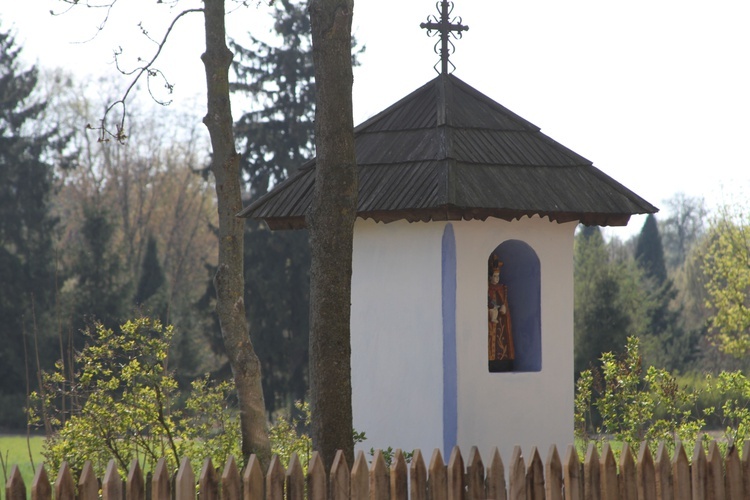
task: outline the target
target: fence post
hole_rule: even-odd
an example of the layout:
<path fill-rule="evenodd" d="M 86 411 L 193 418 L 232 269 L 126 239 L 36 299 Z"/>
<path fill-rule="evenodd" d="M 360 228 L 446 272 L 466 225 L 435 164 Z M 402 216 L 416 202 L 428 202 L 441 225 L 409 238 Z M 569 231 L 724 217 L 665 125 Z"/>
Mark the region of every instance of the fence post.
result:
<path fill-rule="evenodd" d="M 243 500 L 265 500 L 264 489 L 264 480 L 262 468 L 260 462 L 255 454 L 251 454 L 243 472 L 242 480 L 243 482 Z"/>
<path fill-rule="evenodd" d="M 527 500 L 544 500 L 545 490 L 544 468 L 537 447 L 533 445 L 531 455 L 531 460 L 528 465 L 526 476 Z"/>
<path fill-rule="evenodd" d="M 447 468 L 448 490 L 448 500 L 464 500 L 463 496 L 464 490 L 464 462 L 459 447 L 454 445 Z"/>
<path fill-rule="evenodd" d="M 427 472 L 424 460 L 420 449 L 415 449 L 412 458 L 409 469 L 410 483 L 410 500 L 427 500 Z"/>
<path fill-rule="evenodd" d="M 330 500 L 350 500 L 350 471 L 346 459 L 342 450 L 338 450 L 334 458 L 330 474 Z M 325 469 L 322 460 L 315 451 L 313 454 L 313 460 L 309 466 L 308 471 L 309 482 L 308 485 L 308 492 L 313 492 L 323 491 L 318 495 L 322 500 L 326 500 L 325 485 Z M 310 500 L 317 500 L 310 493 Z M 315 473 L 319 476 L 317 478 L 313 477 Z"/>
<path fill-rule="evenodd" d="M 204 461 L 199 478 L 199 492 L 201 500 L 219 500 L 219 487 L 218 476 L 210 456 L 204 460 Z"/>
<path fill-rule="evenodd" d="M 602 497 L 602 485 L 600 479 L 601 464 L 597 448 L 595 443 L 591 442 L 589 444 L 584 463 L 584 474 L 583 478 L 584 484 L 583 492 L 584 496 L 584 500 L 600 500 Z"/>
<path fill-rule="evenodd" d="M 617 464 L 613 453 L 609 443 L 605 443 L 602 452 L 600 461 L 601 500 L 617 500 L 619 497 L 619 491 L 617 471 Z"/>
<path fill-rule="evenodd" d="M 126 485 L 126 500 L 145 500 L 145 484 L 142 472 L 137 459 L 132 460 L 128 473 Z"/>
<path fill-rule="evenodd" d="M 631 450 L 627 443 L 623 443 L 623 447 L 621 451 L 620 464 L 620 482 L 621 500 L 638 500 L 637 484 L 636 477 L 636 469 L 635 464 Z"/>
<path fill-rule="evenodd" d="M 118 470 L 115 459 L 111 459 L 108 464 L 102 483 L 102 500 L 121 500 L 123 492 L 123 483 Z"/>
<path fill-rule="evenodd" d="M 750 440 L 744 441 L 742 457 L 741 459 L 743 483 L 744 491 L 750 494 Z"/>
<path fill-rule="evenodd" d="M 708 498 L 722 499 L 726 498 L 724 483 L 723 461 L 721 455 L 717 442 L 713 439 L 709 445 L 709 450 L 707 464 L 707 486 Z"/>
<path fill-rule="evenodd" d="M 732 442 L 728 449 L 725 461 L 726 477 L 726 496 L 727 500 L 739 500 L 744 498 L 744 490 L 742 472 L 742 468 L 737 449 Z"/>
<path fill-rule="evenodd" d="M 581 464 L 575 446 L 571 444 L 567 448 L 563 466 L 563 481 L 565 496 L 565 500 L 583 500 L 583 482 L 581 476 Z"/>
<path fill-rule="evenodd" d="M 563 478 L 562 480 L 563 468 L 556 445 L 552 444 L 549 449 L 545 464 L 545 492 L 547 500 L 562 500 L 563 496 Z"/>
<path fill-rule="evenodd" d="M 305 492 L 305 480 L 304 475 L 299 458 L 296 452 L 293 452 L 291 456 L 285 477 L 286 491 L 286 500 L 304 500 Z"/>
<path fill-rule="evenodd" d="M 644 441 L 641 443 L 636 467 L 637 487 L 637 496 L 638 500 L 656 500 L 656 474 L 655 467 L 652 455 L 650 451 L 648 443 Z"/>
<path fill-rule="evenodd" d="M 64 461 L 61 466 L 54 485 L 55 497 L 56 500 L 75 500 L 75 486 L 71 470 L 67 461 Z"/>
<path fill-rule="evenodd" d="M 370 500 L 389 500 L 390 494 L 390 484 L 389 473 L 381 450 L 377 449 L 375 452 L 370 470 Z"/>
<path fill-rule="evenodd" d="M 84 464 L 78 483 L 78 496 L 79 500 L 99 500 L 99 486 L 91 460 L 87 460 Z"/>
<path fill-rule="evenodd" d="M 168 468 L 166 458 L 160 458 L 157 462 L 156 467 L 152 476 L 151 489 L 151 500 L 171 500 L 171 486 L 170 474 Z"/>
<path fill-rule="evenodd" d="M 526 488 L 525 465 L 520 446 L 515 445 L 511 458 L 509 477 L 509 500 L 526 500 Z"/>
<path fill-rule="evenodd" d="M 507 500 L 504 467 L 498 448 L 494 447 L 491 454 L 490 464 L 487 469 L 486 480 L 486 486 L 487 498 L 490 500 Z"/>
<path fill-rule="evenodd" d="M 476 446 L 472 446 L 469 457 L 466 472 L 467 500 L 483 500 L 487 498 L 485 490 L 485 474 L 484 465 L 482 461 L 481 456 Z"/>
<path fill-rule="evenodd" d="M 394 454 L 392 461 L 390 472 L 390 490 L 391 500 L 408 500 L 408 489 L 407 466 L 401 449 L 397 449 Z"/>
<path fill-rule="evenodd" d="M 701 442 L 697 441 L 695 446 L 691 468 L 692 490 L 692 500 L 708 500 L 707 489 L 707 465 L 706 456 Z"/>
<path fill-rule="evenodd" d="M 175 500 L 195 500 L 196 494 L 195 476 L 189 459 L 185 456 L 181 462 L 175 481 Z"/>
<path fill-rule="evenodd" d="M 221 478 L 221 496 L 222 500 L 241 500 L 241 481 L 236 461 L 234 456 L 230 455 L 223 470 Z"/>
<path fill-rule="evenodd" d="M 52 489 L 44 464 L 42 464 L 37 470 L 32 482 L 31 493 L 31 500 L 51 500 L 52 496 Z M 97 498 L 98 496 L 98 487 L 97 489 Z"/>
<path fill-rule="evenodd" d="M 675 448 L 674 456 L 672 462 L 674 493 L 675 498 L 684 499 L 692 499 L 692 490 L 690 466 L 688 461 L 686 452 L 681 442 L 678 441 Z M 700 442 L 695 445 L 700 447 Z"/>
<path fill-rule="evenodd" d="M 351 500 L 369 500 L 369 472 L 367 463 L 363 451 L 360 450 L 357 454 L 351 473 L 350 478 Z"/>
<path fill-rule="evenodd" d="M 284 486 L 285 472 L 278 455 L 273 455 L 266 476 L 266 500 L 284 500 Z"/>
<path fill-rule="evenodd" d="M 429 466 L 428 487 L 429 494 L 428 497 L 431 500 L 447 500 L 448 496 L 448 484 L 447 471 L 440 450 L 436 448 L 433 452 Z"/>
<path fill-rule="evenodd" d="M 17 465 L 13 465 L 10 477 L 7 481 L 6 486 L 6 500 L 26 500 L 26 488 L 19 469 Z"/>
<path fill-rule="evenodd" d="M 659 445 L 657 452 L 655 467 L 656 495 L 658 500 L 672 500 L 674 492 L 673 484 L 672 469 L 668 452 L 664 440 Z"/>

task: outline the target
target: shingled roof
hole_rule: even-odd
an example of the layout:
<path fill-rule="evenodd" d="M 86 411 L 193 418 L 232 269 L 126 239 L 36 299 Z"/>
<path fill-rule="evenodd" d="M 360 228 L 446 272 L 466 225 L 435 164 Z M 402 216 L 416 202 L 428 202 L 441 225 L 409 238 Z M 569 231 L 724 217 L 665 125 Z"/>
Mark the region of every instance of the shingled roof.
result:
<path fill-rule="evenodd" d="M 595 167 L 591 162 L 541 133 L 540 129 L 452 75 L 442 74 L 355 128 L 356 155 L 359 171 L 358 216 L 386 222 L 404 219 L 410 222 L 437 220 L 485 219 L 491 217 L 509 220 L 536 215 L 558 222 L 579 221 L 587 225 L 624 226 L 633 214 L 655 213 L 658 209 Z M 271 229 L 304 228 L 304 215 L 311 202 L 315 178 L 315 159 L 302 166 L 286 180 L 240 212 L 237 216 L 264 219 Z"/>

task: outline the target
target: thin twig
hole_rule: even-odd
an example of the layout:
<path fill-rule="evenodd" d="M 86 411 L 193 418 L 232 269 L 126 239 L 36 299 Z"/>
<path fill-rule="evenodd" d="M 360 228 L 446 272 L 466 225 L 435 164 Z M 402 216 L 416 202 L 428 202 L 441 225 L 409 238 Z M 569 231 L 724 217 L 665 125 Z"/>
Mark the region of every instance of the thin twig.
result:
<path fill-rule="evenodd" d="M 167 29 L 162 41 L 157 44 L 157 49 L 152 58 L 145 65 L 130 71 L 125 71 L 120 67 L 116 56 L 115 61 L 117 69 L 124 75 L 128 76 L 135 75 L 123 94 L 121 98 L 111 103 L 106 109 L 100 123 L 100 127 L 96 128 L 89 124 L 86 128 L 99 130 L 100 133 L 99 142 L 106 142 L 108 135 L 123 144 L 127 136 L 125 133 L 125 120 L 127 108 L 126 103 L 131 92 L 144 74 L 149 77 L 162 76 L 166 83 L 167 87 L 171 93 L 172 86 L 166 79 L 161 71 L 153 68 L 155 62 L 161 53 L 171 32 L 178 21 L 184 16 L 190 13 L 203 12 L 203 9 L 196 8 L 183 11 L 174 18 Z M 107 116 L 117 107 L 122 107 L 122 113 L 119 122 L 115 125 L 116 129 L 114 133 L 106 128 L 106 122 Z M 154 97 L 149 86 L 149 92 L 153 99 L 161 104 L 165 104 Z M 145 31 L 147 37 L 151 39 Z"/>

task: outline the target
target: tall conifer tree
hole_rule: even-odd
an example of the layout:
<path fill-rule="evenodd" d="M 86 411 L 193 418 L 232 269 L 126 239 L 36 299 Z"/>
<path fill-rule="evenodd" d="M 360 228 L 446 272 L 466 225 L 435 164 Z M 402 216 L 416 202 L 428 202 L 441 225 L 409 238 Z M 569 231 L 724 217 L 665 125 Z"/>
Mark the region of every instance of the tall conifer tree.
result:
<path fill-rule="evenodd" d="M 82 348 L 85 338 L 81 332 L 88 328 L 93 328 L 95 323 L 100 322 L 107 328 L 115 328 L 124 321 L 131 310 L 132 288 L 131 280 L 114 242 L 115 226 L 107 209 L 93 204 L 86 204 L 83 210 L 84 218 L 77 244 L 77 255 L 72 267 L 72 271 L 76 279 L 76 286 L 74 296 L 72 331 L 75 348 Z"/>
<path fill-rule="evenodd" d="M 655 216 L 649 213 L 637 241 L 635 256 L 636 260 L 645 273 L 646 277 L 652 279 L 657 287 L 662 285 L 667 280 L 667 275 L 662 242 Z"/>
<path fill-rule="evenodd" d="M 637 240 L 635 255 L 636 262 L 643 273 L 642 287 L 646 298 L 646 313 L 647 325 L 644 332 L 643 345 L 647 361 L 671 371 L 682 369 L 695 358 L 698 329 L 686 330 L 682 321 L 681 304 L 675 304 L 677 291 L 667 273 L 661 237 L 655 216 L 651 213 L 647 218 Z"/>
<path fill-rule="evenodd" d="M 20 50 L 10 32 L 0 32 L 0 284 L 0 404 L 0 425 L 24 423 L 23 404 L 26 386 L 24 362 L 24 344 L 30 350 L 33 344 L 29 339 L 38 331 L 34 325 L 41 325 L 45 314 L 51 307 L 55 288 L 52 231 L 55 224 L 50 214 L 49 197 L 53 187 L 53 167 L 49 160 L 55 150 L 61 148 L 66 140 L 60 138 L 55 130 L 38 133 L 45 128 L 38 123 L 47 104 L 33 98 L 38 79 L 37 68 L 21 69 L 19 58 Z"/>
<path fill-rule="evenodd" d="M 135 305 L 141 308 L 145 314 L 151 315 L 159 319 L 164 323 L 167 323 L 167 305 L 164 288 L 165 284 L 165 278 L 163 269 L 159 260 L 157 239 L 152 235 L 149 235 L 147 245 L 142 264 L 141 271 L 134 299 Z"/>

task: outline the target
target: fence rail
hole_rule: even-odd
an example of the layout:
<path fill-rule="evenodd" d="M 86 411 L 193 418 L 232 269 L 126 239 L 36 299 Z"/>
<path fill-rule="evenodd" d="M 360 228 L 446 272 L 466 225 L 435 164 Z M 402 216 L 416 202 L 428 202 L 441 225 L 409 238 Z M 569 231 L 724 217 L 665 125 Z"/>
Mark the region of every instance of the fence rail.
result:
<path fill-rule="evenodd" d="M 475 446 L 471 449 L 466 466 L 459 448 L 454 448 L 446 465 L 439 450 L 434 451 L 427 466 L 421 451 L 415 450 L 409 465 L 399 449 L 394 453 L 391 468 L 387 467 L 382 452 L 376 451 L 370 464 L 360 451 L 351 469 L 339 451 L 328 475 L 318 454 L 313 452 L 306 476 L 295 454 L 286 471 L 277 456 L 273 457 L 265 475 L 254 455 L 241 473 L 234 458 L 230 457 L 220 477 L 209 458 L 205 461 L 197 481 L 188 459 L 183 460 L 175 476 L 171 478 L 164 458 L 159 461 L 148 482 L 136 460 L 132 464 L 124 482 L 112 460 L 100 482 L 94 475 L 91 463 L 87 461 L 76 483 L 68 463 L 63 463 L 55 481 L 51 484 L 43 465 L 38 469 L 31 485 L 31 500 L 58 500 L 196 500 L 198 490 L 200 500 L 541 500 L 738 500 L 750 498 L 750 442 L 745 444 L 741 460 L 737 448 L 730 447 L 723 458 L 716 441 L 711 441 L 707 455 L 702 446 L 695 446 L 691 464 L 682 445 L 678 444 L 671 459 L 665 446 L 661 443 L 654 459 L 646 444 L 641 446 L 636 460 L 628 446 L 624 445 L 618 462 L 608 444 L 604 445 L 601 456 L 592 444 L 581 463 L 574 447 L 569 446 L 562 461 L 555 446 L 551 446 L 544 462 L 534 447 L 527 462 L 518 446 L 513 451 L 507 474 L 498 449 L 494 449 L 486 466 Z M 11 500 L 26 500 L 27 492 L 18 467 L 14 466 L 6 485 L 6 499 Z"/>

